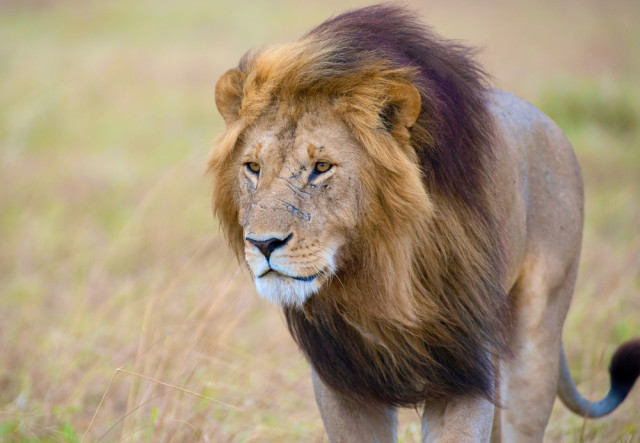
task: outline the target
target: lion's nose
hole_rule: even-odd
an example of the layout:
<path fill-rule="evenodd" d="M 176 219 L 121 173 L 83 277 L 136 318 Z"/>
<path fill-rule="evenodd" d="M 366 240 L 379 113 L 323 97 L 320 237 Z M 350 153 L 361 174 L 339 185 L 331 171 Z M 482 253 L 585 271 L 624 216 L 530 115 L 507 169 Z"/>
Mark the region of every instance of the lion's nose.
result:
<path fill-rule="evenodd" d="M 245 240 L 254 245 L 260 250 L 267 260 L 269 260 L 271 254 L 274 250 L 279 248 L 285 245 L 291 238 L 293 234 L 289 234 L 286 238 L 282 239 L 273 237 L 265 240 L 256 240 L 252 238 L 247 237 Z"/>

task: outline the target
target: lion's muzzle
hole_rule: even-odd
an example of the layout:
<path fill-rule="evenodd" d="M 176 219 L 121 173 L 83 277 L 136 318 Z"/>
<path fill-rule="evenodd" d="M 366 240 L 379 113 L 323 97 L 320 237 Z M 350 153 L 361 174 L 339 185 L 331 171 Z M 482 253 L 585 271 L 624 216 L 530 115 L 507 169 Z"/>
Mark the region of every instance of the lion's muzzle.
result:
<path fill-rule="evenodd" d="M 245 236 L 245 259 L 254 278 L 254 284 L 261 297 L 280 305 L 301 305 L 325 284 L 334 271 L 333 253 L 331 248 L 324 248 L 310 247 L 309 243 L 303 240 L 294 238 L 293 232 L 287 235 L 257 234 L 254 230 Z"/>

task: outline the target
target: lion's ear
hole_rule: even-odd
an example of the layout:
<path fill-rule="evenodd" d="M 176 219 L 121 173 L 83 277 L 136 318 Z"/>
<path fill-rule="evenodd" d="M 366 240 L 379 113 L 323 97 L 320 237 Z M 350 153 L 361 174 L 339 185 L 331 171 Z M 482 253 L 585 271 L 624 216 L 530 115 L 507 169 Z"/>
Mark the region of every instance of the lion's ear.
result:
<path fill-rule="evenodd" d="M 412 83 L 401 81 L 390 86 L 387 92 L 389 97 L 388 104 L 381 110 L 380 114 L 384 127 L 391 131 L 398 129 L 410 128 L 415 123 L 419 116 L 421 109 L 421 99 L 419 91 Z"/>
<path fill-rule="evenodd" d="M 239 118 L 239 112 L 242 102 L 243 88 L 246 77 L 245 74 L 237 69 L 233 69 L 226 72 L 218 81 L 215 88 L 215 101 L 218 110 L 227 124 L 231 123 Z"/>

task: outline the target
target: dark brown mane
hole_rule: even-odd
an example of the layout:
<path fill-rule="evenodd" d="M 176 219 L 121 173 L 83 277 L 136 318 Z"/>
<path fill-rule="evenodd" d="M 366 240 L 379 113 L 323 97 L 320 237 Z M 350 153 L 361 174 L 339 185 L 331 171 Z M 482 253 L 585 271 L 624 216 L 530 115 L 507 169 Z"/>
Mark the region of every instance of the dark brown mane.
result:
<path fill-rule="evenodd" d="M 363 59 L 384 60 L 395 68 L 417 67 L 413 82 L 420 88 L 422 97 L 422 115 L 412 129 L 412 144 L 420 155 L 424 174 L 430 190 L 442 191 L 448 198 L 460 198 L 466 205 L 480 212 L 484 203 L 483 187 L 486 182 L 484 175 L 484 161 L 491 155 L 490 146 L 492 122 L 486 110 L 485 95 L 485 73 L 472 57 L 475 50 L 452 41 L 444 40 L 414 19 L 415 15 L 401 8 L 387 5 L 378 5 L 346 13 L 326 21 L 309 32 L 305 37 L 325 39 L 334 42 L 335 47 L 343 48 L 333 61 L 333 70 L 343 73 L 362 69 Z"/>
<path fill-rule="evenodd" d="M 364 59 L 383 60 L 395 68 L 417 68 L 413 81 L 422 93 L 422 110 L 419 119 L 411 129 L 411 142 L 420 159 L 426 187 L 440 199 L 447 200 L 459 211 L 470 213 L 472 219 L 483 225 L 480 229 L 494 230 L 492 204 L 487 193 L 486 169 L 491 159 L 492 122 L 486 107 L 485 74 L 470 57 L 472 50 L 456 43 L 440 39 L 413 19 L 405 10 L 388 6 L 375 6 L 340 15 L 325 22 L 307 34 L 306 38 L 332 40 L 334 46 L 345 49 L 332 61 L 336 72 L 357 70 Z M 480 395 L 493 400 L 494 367 L 491 357 L 506 352 L 504 335 L 508 319 L 506 295 L 501 285 L 503 269 L 498 238 L 487 238 L 483 250 L 491 268 L 489 280 L 484 282 L 485 295 L 495 303 L 488 318 L 477 318 L 487 307 L 479 307 L 478 313 L 467 312 L 469 325 L 453 325 L 444 320 L 439 324 L 423 325 L 420 349 L 411 349 L 412 343 L 404 343 L 405 353 L 393 353 L 385 346 L 375 346 L 368 342 L 351 322 L 344 320 L 350 315 L 334 304 L 322 304 L 313 299 L 308 302 L 304 312 L 296 308 L 285 308 L 285 314 L 291 333 L 320 376 L 336 390 L 367 400 L 396 405 L 415 405 L 428 399 L 459 395 Z M 403 342 L 403 331 L 393 331 L 387 339 L 393 343 Z M 445 286 L 445 297 L 455 297 L 460 288 Z M 447 330 L 446 338 L 430 331 Z"/>
<path fill-rule="evenodd" d="M 374 6 L 340 15 L 321 24 L 295 43 L 247 53 L 236 70 L 226 77 L 215 99 L 225 106 L 227 127 L 209 164 L 214 174 L 214 208 L 232 246 L 242 261 L 244 240 L 234 199 L 234 148 L 243 131 L 270 107 L 295 121 L 301 110 L 324 103 L 339 113 L 377 167 L 363 186 L 374 197 L 360 229 L 347 244 L 335 279 L 301 307 L 284 307 L 290 332 L 321 378 L 336 390 L 366 400 L 398 405 L 414 405 L 433 398 L 454 395 L 479 395 L 492 400 L 496 358 L 509 354 L 506 344 L 510 318 L 504 279 L 503 247 L 491 190 L 492 141 L 493 123 L 487 108 L 487 89 L 484 73 L 471 57 L 473 51 L 457 43 L 441 39 L 411 17 L 405 10 L 390 6 Z M 420 118 L 409 128 L 409 139 L 390 135 L 399 106 L 386 92 L 396 84 L 414 84 L 421 96 Z"/>

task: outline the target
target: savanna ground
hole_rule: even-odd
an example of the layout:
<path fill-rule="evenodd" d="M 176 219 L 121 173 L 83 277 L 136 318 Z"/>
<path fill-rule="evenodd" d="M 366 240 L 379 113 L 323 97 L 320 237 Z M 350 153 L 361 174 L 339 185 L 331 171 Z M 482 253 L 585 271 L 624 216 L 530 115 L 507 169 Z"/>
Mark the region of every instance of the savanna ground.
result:
<path fill-rule="evenodd" d="M 0 441 L 79 441 L 86 432 L 86 441 L 326 441 L 313 399 L 307 366 L 289 337 L 278 309 L 261 301 L 225 247 L 209 208 L 210 183 L 203 171 L 213 139 L 223 125 L 213 103 L 213 82 L 251 46 L 294 39 L 333 13 L 365 4 L 352 0 L 316 2 L 274 1 L 25 1 L 0 2 Z M 606 367 L 616 344 L 640 334 L 640 3 L 636 1 L 527 2 L 454 0 L 409 2 L 439 32 L 484 48 L 479 56 L 500 87 L 519 94 L 548 112 L 566 131 L 582 164 L 586 185 L 586 225 L 580 278 L 564 334 L 570 366 L 582 392 L 592 398 L 602 397 L 608 386 Z M 556 403 L 547 434 L 548 441 L 640 441 L 640 386 L 636 386 L 627 402 L 608 418 L 587 422 Z M 416 411 L 401 414 L 400 441 L 411 442 L 420 439 Z"/>

